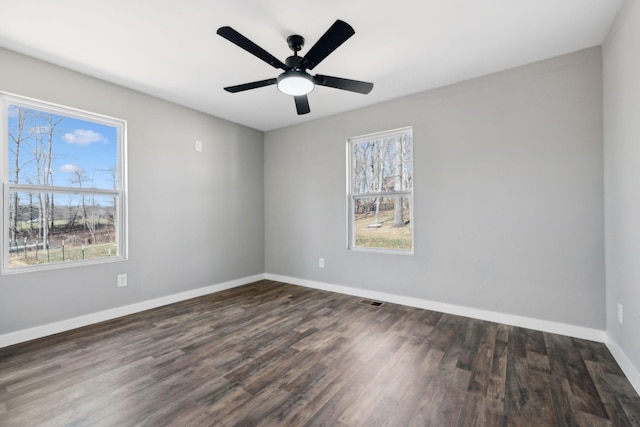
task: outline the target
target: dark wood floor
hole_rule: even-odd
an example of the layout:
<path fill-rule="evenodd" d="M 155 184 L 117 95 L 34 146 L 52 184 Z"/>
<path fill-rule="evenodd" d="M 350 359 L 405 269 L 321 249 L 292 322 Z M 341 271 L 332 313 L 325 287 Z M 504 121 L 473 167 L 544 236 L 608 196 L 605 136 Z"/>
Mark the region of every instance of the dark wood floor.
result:
<path fill-rule="evenodd" d="M 207 426 L 211 425 L 439 426 L 640 426 L 640 400 L 604 344 L 387 303 L 378 308 L 361 304 L 362 299 L 268 281 L 260 282 L 0 350 L 0 426 Z"/>

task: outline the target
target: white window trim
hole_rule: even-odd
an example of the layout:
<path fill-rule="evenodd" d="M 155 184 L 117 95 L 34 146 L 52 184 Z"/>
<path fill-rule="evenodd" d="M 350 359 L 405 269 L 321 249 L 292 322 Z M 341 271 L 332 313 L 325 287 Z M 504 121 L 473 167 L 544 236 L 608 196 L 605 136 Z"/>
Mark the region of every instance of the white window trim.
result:
<path fill-rule="evenodd" d="M 346 139 L 346 161 L 347 181 L 346 186 L 347 214 L 347 237 L 346 246 L 349 251 L 358 252 L 386 254 L 401 255 L 414 255 L 415 245 L 414 201 L 414 187 L 413 183 L 410 190 L 389 192 L 389 191 L 370 193 L 362 193 L 354 194 L 352 191 L 354 178 L 352 165 L 353 159 L 353 145 L 362 142 L 373 139 L 378 139 L 393 136 L 402 133 L 410 132 L 413 138 L 413 126 L 407 126 L 405 127 L 353 137 Z M 409 250 L 401 250 L 374 248 L 358 247 L 354 245 L 355 240 L 354 215 L 354 202 L 356 198 L 373 197 L 377 196 L 405 196 L 410 198 L 410 209 L 411 231 L 412 248 Z M 412 151 L 411 162 L 413 171 L 413 153 Z"/>
<path fill-rule="evenodd" d="M 128 259 L 128 234 L 127 171 L 127 124 L 125 120 L 22 96 L 4 92 L 0 92 L 0 167 L 3 190 L 1 223 L 0 230 L 1 253 L 2 259 L 0 270 L 2 275 L 56 269 L 124 261 Z M 37 110 L 115 127 L 117 131 L 117 168 L 116 172 L 118 188 L 113 190 L 107 189 L 19 184 L 10 183 L 8 175 L 8 129 L 6 128 L 8 121 L 7 113 L 9 104 L 20 106 Z M 59 262 L 12 268 L 8 267 L 9 253 L 9 247 L 4 240 L 9 233 L 9 198 L 10 192 L 15 190 L 80 194 L 106 195 L 116 197 L 118 201 L 116 208 L 117 234 L 116 242 L 117 248 L 117 255 L 105 258 Z"/>

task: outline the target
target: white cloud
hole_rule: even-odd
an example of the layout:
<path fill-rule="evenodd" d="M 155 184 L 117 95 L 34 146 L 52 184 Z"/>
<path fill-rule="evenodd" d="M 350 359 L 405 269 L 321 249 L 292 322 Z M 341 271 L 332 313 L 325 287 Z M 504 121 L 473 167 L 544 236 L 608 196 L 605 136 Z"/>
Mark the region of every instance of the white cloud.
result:
<path fill-rule="evenodd" d="M 60 169 L 61 172 L 66 173 L 75 173 L 80 171 L 81 169 L 79 166 L 71 164 L 64 164 Z"/>
<path fill-rule="evenodd" d="M 72 144 L 83 145 L 81 146 L 92 144 L 90 143 L 99 142 L 108 143 L 108 140 L 101 134 L 91 130 L 76 129 L 72 132 L 64 134 L 61 138 L 66 142 Z"/>

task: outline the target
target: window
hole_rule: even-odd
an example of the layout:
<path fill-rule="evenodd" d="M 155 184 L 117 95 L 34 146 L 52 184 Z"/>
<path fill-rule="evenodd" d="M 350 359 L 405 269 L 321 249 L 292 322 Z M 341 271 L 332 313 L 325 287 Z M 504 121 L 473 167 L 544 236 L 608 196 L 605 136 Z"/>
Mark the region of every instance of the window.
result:
<path fill-rule="evenodd" d="M 409 253 L 413 253 L 413 239 L 412 208 L 413 204 L 412 127 L 348 139 L 349 207 L 349 249 L 355 249 Z"/>
<path fill-rule="evenodd" d="M 0 154 L 3 185 L 1 241 L 2 239 L 2 273 L 9 273 L 126 259 L 126 223 L 125 142 L 126 122 L 120 120 L 16 96 L 0 94 L 2 107 L 0 125 L 2 150 Z"/>

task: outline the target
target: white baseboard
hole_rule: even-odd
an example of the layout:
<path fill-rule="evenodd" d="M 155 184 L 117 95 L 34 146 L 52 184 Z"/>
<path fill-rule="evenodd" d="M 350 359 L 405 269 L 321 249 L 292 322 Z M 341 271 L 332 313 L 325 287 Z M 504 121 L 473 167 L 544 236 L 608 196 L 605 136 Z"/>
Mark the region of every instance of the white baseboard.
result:
<path fill-rule="evenodd" d="M 544 320 L 484 310 L 444 303 L 397 295 L 381 292 L 325 283 L 266 273 L 264 278 L 272 280 L 338 293 L 425 309 L 504 324 L 584 339 L 599 342 L 605 342 L 606 334 L 604 330 L 600 330 Z"/>
<path fill-rule="evenodd" d="M 0 348 L 20 343 L 89 325 L 144 311 L 150 309 L 229 289 L 247 284 L 264 279 L 264 274 L 260 274 L 218 284 L 166 296 L 125 306 L 119 307 L 48 324 L 14 332 L 2 335 L 0 335 Z"/>
<path fill-rule="evenodd" d="M 610 339 L 609 335 L 607 335 L 605 341 L 606 345 L 621 368 L 627 378 L 638 394 L 640 394 L 640 373 L 622 350 L 617 343 Z"/>

